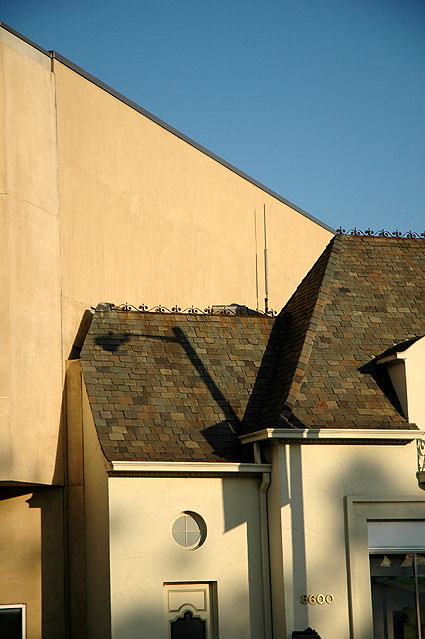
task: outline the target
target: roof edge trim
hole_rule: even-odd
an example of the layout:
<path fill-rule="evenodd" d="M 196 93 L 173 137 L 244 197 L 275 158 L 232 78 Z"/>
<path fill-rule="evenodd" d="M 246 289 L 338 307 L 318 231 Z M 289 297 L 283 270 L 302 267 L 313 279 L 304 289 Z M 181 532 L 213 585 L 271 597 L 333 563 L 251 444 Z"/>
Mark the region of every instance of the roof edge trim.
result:
<path fill-rule="evenodd" d="M 383 357 L 377 359 L 376 363 L 379 365 L 388 365 L 400 362 L 400 361 L 404 361 L 406 360 L 406 356 L 405 351 L 401 352 L 402 353 L 397 352 L 391 355 Z"/>
<path fill-rule="evenodd" d="M 208 473 L 231 473 L 235 474 L 239 473 L 250 474 L 267 472 L 271 472 L 271 465 L 267 464 L 245 463 L 226 463 L 204 462 L 158 462 L 136 461 L 109 461 L 108 468 L 108 472 L 131 473 L 139 472 L 185 474 Z"/>
<path fill-rule="evenodd" d="M 411 343 L 408 347 L 403 350 L 397 351 L 389 355 L 383 356 L 377 358 L 377 364 L 379 365 L 383 364 L 390 365 L 402 361 L 406 361 L 410 355 L 414 353 L 419 349 L 423 347 L 425 343 L 425 336 L 420 336 Z"/>
<path fill-rule="evenodd" d="M 240 436 L 239 438 L 243 444 L 270 439 L 280 439 L 302 443 L 307 441 L 310 443 L 319 440 L 330 440 L 334 442 L 352 440 L 410 440 L 419 439 L 425 435 L 425 431 L 418 430 L 364 429 L 301 429 L 290 429 L 268 428 L 249 434 Z"/>
<path fill-rule="evenodd" d="M 138 112 L 220 164 L 231 171 L 260 189 L 269 195 L 281 202 L 331 233 L 335 235 L 336 230 L 282 196 L 246 173 L 236 167 L 205 147 L 195 141 L 191 138 L 120 93 L 59 53 L 53 50 L 48 51 L 8 25 L 0 21 L 0 26 L 28 44 L 52 59 L 57 60 L 72 70 L 125 104 Z"/>
<path fill-rule="evenodd" d="M 13 35 L 17 37 L 40 52 L 44 54 L 51 59 L 51 52 L 43 48 L 39 45 L 11 27 L 4 22 L 0 21 L 0 26 Z"/>

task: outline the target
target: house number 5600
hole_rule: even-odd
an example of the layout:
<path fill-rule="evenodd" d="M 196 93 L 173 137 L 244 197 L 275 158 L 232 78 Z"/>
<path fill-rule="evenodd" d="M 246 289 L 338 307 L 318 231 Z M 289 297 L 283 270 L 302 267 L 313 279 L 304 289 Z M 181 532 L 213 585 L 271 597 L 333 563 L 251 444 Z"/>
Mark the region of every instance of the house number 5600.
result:
<path fill-rule="evenodd" d="M 330 604 L 334 603 L 334 596 L 331 594 L 324 595 L 320 593 L 316 595 L 311 594 L 309 595 L 305 594 L 301 595 L 300 599 L 302 604 L 317 604 L 321 605 L 325 603 Z"/>

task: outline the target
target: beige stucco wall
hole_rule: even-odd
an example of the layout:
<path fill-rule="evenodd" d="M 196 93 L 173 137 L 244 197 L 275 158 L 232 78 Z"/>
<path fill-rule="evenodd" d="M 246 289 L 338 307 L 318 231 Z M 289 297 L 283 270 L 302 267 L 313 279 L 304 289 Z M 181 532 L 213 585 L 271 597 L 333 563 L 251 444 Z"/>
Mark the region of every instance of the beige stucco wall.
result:
<path fill-rule="evenodd" d="M 246 478 L 222 478 L 154 477 L 150 478 L 112 477 L 109 481 L 112 638 L 133 639 L 167 638 L 167 629 L 164 622 L 163 595 L 163 584 L 167 582 L 217 582 L 219 638 L 224 639 L 263 639 L 260 533 L 258 515 L 258 496 L 259 480 Z M 207 524 L 207 539 L 201 547 L 189 552 L 176 544 L 171 535 L 171 527 L 175 518 L 184 510 L 198 512 Z"/>
<path fill-rule="evenodd" d="M 28 489 L 10 488 L 0 488 L 0 604 L 26 604 L 27 639 L 62 639 L 64 635 L 64 593 L 62 512 L 61 499 L 61 488 L 47 488 L 32 492 Z"/>
<path fill-rule="evenodd" d="M 0 371 L 0 480 L 51 482 L 55 471 L 61 404 L 62 374 L 61 349 L 59 243 L 56 159 L 55 106 L 54 76 L 50 72 L 50 59 L 0 27 L 0 171 L 0 331 L 1 362 Z"/>
<path fill-rule="evenodd" d="M 422 338 L 408 349 L 405 354 L 406 378 L 407 393 L 408 415 L 409 421 L 418 425 L 418 427 L 425 430 L 425 339 Z"/>
<path fill-rule="evenodd" d="M 0 330 L 2 354 L 0 374 L 0 479 L 44 483 L 62 481 L 60 430 L 64 368 L 85 309 L 104 301 L 205 307 L 210 304 L 236 302 L 256 307 L 255 274 L 254 208 L 257 212 L 259 287 L 260 308 L 264 302 L 262 207 L 267 206 L 270 306 L 279 310 L 331 237 L 331 233 L 268 194 L 63 65 L 0 27 L 0 217 L 0 271 L 1 297 Z"/>
<path fill-rule="evenodd" d="M 287 503 L 288 479 L 281 471 L 283 461 L 282 454 L 283 449 L 277 445 L 266 449 L 267 459 L 272 465 L 271 480 L 267 495 L 270 568 L 271 602 L 273 637 L 286 637 L 285 590 L 285 580 L 288 584 L 289 593 L 291 588 L 292 574 L 288 569 L 284 572 L 283 523 L 284 512 L 283 505 Z"/>
<path fill-rule="evenodd" d="M 93 418 L 84 383 L 82 383 L 82 402 L 84 461 L 85 551 L 85 575 L 87 599 L 86 603 L 87 619 L 87 639 L 108 639 L 110 635 L 110 596 L 109 573 L 109 523 L 108 480 L 106 472 L 106 461 L 102 452 L 94 425 Z"/>
<path fill-rule="evenodd" d="M 406 376 L 405 361 L 402 359 L 397 359 L 390 365 L 387 368 L 392 384 L 396 392 L 404 416 L 409 420 L 408 402 L 408 398 L 406 380 Z"/>
<path fill-rule="evenodd" d="M 345 511 L 346 496 L 374 497 L 379 506 L 380 498 L 384 502 L 388 518 L 408 517 L 407 502 L 412 497 L 422 503 L 422 516 L 425 515 L 425 492 L 418 486 L 417 471 L 416 442 L 403 446 L 333 445 L 289 445 L 276 447 L 274 459 L 275 469 L 279 463 L 281 500 L 280 509 L 269 512 L 271 526 L 276 526 L 276 519 L 280 519 L 282 532 L 284 597 L 286 618 L 284 622 L 283 636 L 288 637 L 293 630 L 301 630 L 309 626 L 314 627 L 323 638 L 346 639 L 349 635 L 349 597 L 347 571 L 350 550 L 353 567 L 357 574 L 355 607 L 356 613 L 354 639 L 372 639 L 370 592 L 367 539 L 363 531 L 360 535 L 351 534 L 351 549 L 347 543 L 348 526 Z M 334 594 L 334 604 L 303 605 L 300 600 L 301 594 Z M 278 585 L 279 565 L 272 566 L 274 581 Z M 282 623 L 279 611 L 276 623 Z"/>
<path fill-rule="evenodd" d="M 422 337 L 405 350 L 396 354 L 391 358 L 384 359 L 381 365 L 386 366 L 404 414 L 410 423 L 415 423 L 420 429 L 425 430 L 425 338 Z"/>
<path fill-rule="evenodd" d="M 260 307 L 264 308 L 263 225 L 263 203 L 267 208 L 267 226 L 269 261 L 270 306 L 279 310 L 331 238 L 331 233 L 268 194 L 55 60 L 54 65 L 57 93 L 59 167 L 63 280 L 64 336 L 65 349 L 69 349 L 84 308 L 101 301 L 140 303 L 187 307 L 193 304 L 203 309 L 209 305 L 237 302 L 256 308 L 254 208 L 257 212 Z"/>

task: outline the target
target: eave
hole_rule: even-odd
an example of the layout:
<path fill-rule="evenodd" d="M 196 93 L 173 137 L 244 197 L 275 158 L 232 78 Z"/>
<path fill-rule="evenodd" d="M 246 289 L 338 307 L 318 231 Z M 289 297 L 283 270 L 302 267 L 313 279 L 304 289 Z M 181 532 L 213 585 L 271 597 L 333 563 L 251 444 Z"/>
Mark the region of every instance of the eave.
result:
<path fill-rule="evenodd" d="M 249 434 L 240 436 L 241 442 L 245 444 L 267 440 L 278 440 L 282 443 L 294 443 L 303 444 L 307 443 L 328 444 L 355 443 L 359 444 L 376 443 L 394 443 L 403 444 L 413 440 L 420 439 L 424 436 L 425 432 L 415 428 L 407 430 L 394 429 L 296 429 L 268 428 Z"/>
<path fill-rule="evenodd" d="M 107 465 L 108 476 L 176 476 L 187 477 L 192 476 L 215 477 L 242 475 L 255 475 L 271 472 L 271 464 L 247 463 L 233 463 L 197 462 L 177 462 L 171 461 L 167 462 L 149 461 L 109 461 Z"/>

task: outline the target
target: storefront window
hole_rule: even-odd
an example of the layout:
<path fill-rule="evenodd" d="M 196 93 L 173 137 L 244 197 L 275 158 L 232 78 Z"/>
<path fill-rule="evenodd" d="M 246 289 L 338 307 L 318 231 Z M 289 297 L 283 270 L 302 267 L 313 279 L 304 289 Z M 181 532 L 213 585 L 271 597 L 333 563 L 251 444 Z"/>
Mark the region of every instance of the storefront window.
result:
<path fill-rule="evenodd" d="M 412 552 L 406 554 L 401 551 L 383 554 L 370 554 L 370 562 L 374 639 L 425 639 L 425 554 Z"/>

